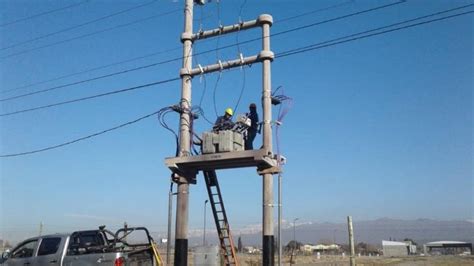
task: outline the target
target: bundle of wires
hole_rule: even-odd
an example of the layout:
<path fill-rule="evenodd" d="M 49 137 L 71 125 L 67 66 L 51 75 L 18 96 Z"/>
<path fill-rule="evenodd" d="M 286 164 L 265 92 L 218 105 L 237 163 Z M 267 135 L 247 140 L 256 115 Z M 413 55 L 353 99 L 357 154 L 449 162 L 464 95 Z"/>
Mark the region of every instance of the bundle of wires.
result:
<path fill-rule="evenodd" d="M 209 119 L 207 119 L 201 106 L 193 106 L 190 108 L 182 108 L 182 105 L 175 104 L 177 105 L 168 106 L 163 108 L 159 110 L 157 114 L 160 125 L 164 128 L 172 133 L 175 139 L 176 145 L 176 149 L 175 156 L 179 156 L 179 138 L 178 133 L 167 124 L 165 118 L 168 114 L 176 112 L 177 113 L 189 113 L 190 120 L 185 122 L 189 129 L 191 135 L 190 142 L 191 151 L 191 155 L 196 155 L 200 153 L 195 149 L 195 144 L 202 142 L 198 135 L 194 131 L 194 120 L 202 116 L 208 123 L 213 124 Z M 199 141 L 193 141 L 195 136 Z M 182 103 L 187 100 L 181 100 Z"/>

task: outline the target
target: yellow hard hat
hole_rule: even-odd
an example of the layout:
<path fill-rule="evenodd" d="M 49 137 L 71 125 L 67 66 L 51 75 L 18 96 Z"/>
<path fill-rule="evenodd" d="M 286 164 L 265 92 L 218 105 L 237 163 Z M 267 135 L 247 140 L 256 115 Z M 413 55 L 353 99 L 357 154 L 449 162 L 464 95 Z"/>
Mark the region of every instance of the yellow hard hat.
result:
<path fill-rule="evenodd" d="M 225 113 L 231 115 L 229 116 L 233 116 L 233 112 L 232 108 L 227 108 L 225 111 Z"/>

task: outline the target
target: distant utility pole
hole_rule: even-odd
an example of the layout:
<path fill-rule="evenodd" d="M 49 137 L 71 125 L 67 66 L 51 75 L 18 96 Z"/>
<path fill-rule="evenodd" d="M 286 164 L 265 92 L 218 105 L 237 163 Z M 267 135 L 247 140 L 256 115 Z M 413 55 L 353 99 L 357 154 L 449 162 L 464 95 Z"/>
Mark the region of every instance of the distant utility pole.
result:
<path fill-rule="evenodd" d="M 355 266 L 355 249 L 354 242 L 353 227 L 352 218 L 353 217 L 349 216 L 347 218 L 349 237 L 350 255 L 350 266 Z"/>
<path fill-rule="evenodd" d="M 43 222 L 41 221 L 39 225 L 39 236 L 41 236 L 43 232 Z"/>
<path fill-rule="evenodd" d="M 125 243 L 127 239 L 127 236 L 126 238 L 128 231 L 127 233 L 128 227 L 128 226 L 127 222 L 124 222 L 124 235 L 125 233 L 124 238 Z"/>

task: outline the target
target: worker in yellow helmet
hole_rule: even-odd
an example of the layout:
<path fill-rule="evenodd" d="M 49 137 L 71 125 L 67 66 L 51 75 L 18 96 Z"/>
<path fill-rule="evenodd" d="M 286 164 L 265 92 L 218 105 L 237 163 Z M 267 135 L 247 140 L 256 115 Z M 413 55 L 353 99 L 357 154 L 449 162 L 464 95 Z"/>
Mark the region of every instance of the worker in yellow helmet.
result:
<path fill-rule="evenodd" d="M 223 116 L 218 117 L 214 125 L 213 130 L 216 131 L 224 130 L 228 130 L 233 128 L 234 124 L 232 120 L 233 112 L 232 108 L 227 108 Z"/>

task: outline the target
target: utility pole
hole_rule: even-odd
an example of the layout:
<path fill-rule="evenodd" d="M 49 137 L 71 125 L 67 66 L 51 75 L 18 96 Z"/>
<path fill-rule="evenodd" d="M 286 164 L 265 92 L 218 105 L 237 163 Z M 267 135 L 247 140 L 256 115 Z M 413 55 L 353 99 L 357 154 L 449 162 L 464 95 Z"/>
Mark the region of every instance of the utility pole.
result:
<path fill-rule="evenodd" d="M 347 216 L 348 229 L 349 235 L 350 256 L 350 266 L 355 266 L 355 251 L 354 242 L 353 227 L 352 218 L 351 216 Z"/>
<path fill-rule="evenodd" d="M 270 27 L 274 21 L 270 15 L 263 15 L 259 18 L 263 17 L 262 22 L 262 50 L 259 55 L 262 59 L 262 70 L 263 80 L 262 84 L 263 90 L 262 95 L 263 117 L 263 148 L 269 151 L 272 151 L 272 130 L 271 123 L 272 119 L 271 100 L 271 63 L 273 59 L 273 54 L 270 49 Z M 263 265 L 274 265 L 274 239 L 273 216 L 273 176 L 270 172 L 263 174 Z"/>
<path fill-rule="evenodd" d="M 188 226 L 189 204 L 189 186 L 190 180 L 194 177 L 184 173 L 184 176 L 177 176 L 176 181 L 178 184 L 176 211 L 175 249 L 174 266 L 186 266 L 188 263 L 187 257 L 188 247 Z M 180 113 L 179 148 L 179 157 L 189 156 L 191 135 L 190 134 L 191 104 L 191 92 L 192 76 L 184 71 L 180 71 L 181 81 L 181 97 L 180 104 L 182 112 Z M 193 19 L 193 0 L 185 0 L 184 19 L 184 31 L 180 38 L 183 45 L 183 58 L 182 69 L 192 69 L 192 51 Z"/>
<path fill-rule="evenodd" d="M 43 231 L 43 223 L 41 220 L 39 227 L 39 236 L 41 236 Z"/>
<path fill-rule="evenodd" d="M 189 197 L 189 183 L 195 183 L 196 174 L 200 171 L 208 171 L 212 170 L 253 166 L 257 166 L 258 174 L 262 176 L 263 187 L 262 191 L 263 213 L 262 217 L 263 265 L 273 266 L 275 252 L 274 248 L 273 207 L 273 174 L 280 173 L 280 168 L 275 162 L 272 146 L 271 65 L 274 55 L 270 48 L 270 28 L 273 22 L 272 15 L 261 14 L 256 20 L 242 22 L 227 26 L 221 26 L 216 29 L 203 31 L 193 34 L 193 9 L 194 1 L 203 5 L 204 1 L 192 0 L 185 0 L 185 8 L 184 31 L 180 37 L 183 44 L 183 61 L 180 73 L 182 81 L 181 85 L 179 147 L 178 157 L 165 159 L 165 163 L 173 172 L 173 181 L 178 184 L 176 211 L 176 224 L 174 266 L 187 266 Z M 191 110 L 191 83 L 194 76 L 215 72 L 246 65 L 250 65 L 257 62 L 262 62 L 262 92 L 263 126 L 263 148 L 253 151 L 241 151 L 240 155 L 246 155 L 243 160 L 227 155 L 221 155 L 213 157 L 205 156 L 191 156 L 190 151 L 191 136 L 190 127 L 192 117 Z M 192 42 L 256 27 L 262 27 L 262 49 L 257 55 L 245 57 L 240 53 L 240 58 L 223 62 L 219 60 L 217 64 L 192 68 Z M 226 159 L 230 162 L 223 163 Z"/>

